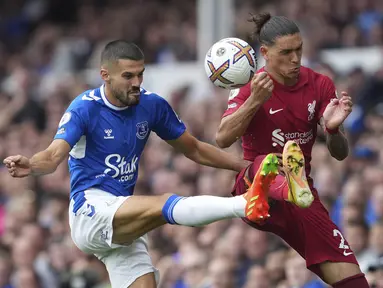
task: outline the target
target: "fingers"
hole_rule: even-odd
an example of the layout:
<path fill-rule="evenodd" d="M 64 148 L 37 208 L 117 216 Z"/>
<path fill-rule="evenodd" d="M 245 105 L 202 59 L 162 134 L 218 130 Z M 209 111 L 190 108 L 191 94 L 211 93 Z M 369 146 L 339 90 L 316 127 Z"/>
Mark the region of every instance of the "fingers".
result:
<path fill-rule="evenodd" d="M 343 110 L 347 112 L 351 112 L 352 110 L 353 103 L 351 97 L 347 96 L 343 96 L 340 100 L 340 102 L 343 106 Z"/>
<path fill-rule="evenodd" d="M 352 106 L 348 106 L 348 105 L 344 107 L 343 106 L 343 110 L 347 112 L 352 112 Z"/>
<path fill-rule="evenodd" d="M 8 173 L 13 177 L 17 177 L 17 171 L 15 166 L 13 162 L 12 161 L 13 165 L 8 166 L 10 167 L 7 166 L 8 170 Z"/>
<path fill-rule="evenodd" d="M 267 83 L 270 79 L 270 77 L 266 74 L 268 73 L 263 72 L 258 74 L 253 78 L 252 84 L 258 87 L 261 87 Z"/>
<path fill-rule="evenodd" d="M 257 83 L 263 79 L 267 76 L 268 78 L 268 74 L 265 72 L 261 72 L 256 74 L 255 74 L 253 78 L 253 82 L 257 82 Z"/>
<path fill-rule="evenodd" d="M 341 97 L 343 98 L 339 99 L 340 102 L 346 104 L 347 102 L 347 104 L 352 106 L 353 104 L 351 97 Z"/>
<path fill-rule="evenodd" d="M 353 106 L 353 102 L 350 100 L 344 100 L 340 102 L 344 104 L 344 105 L 352 107 Z"/>
<path fill-rule="evenodd" d="M 16 168 L 12 167 L 7 169 L 9 170 L 8 171 L 11 176 L 15 176 L 16 172 Z"/>
<path fill-rule="evenodd" d="M 12 166 L 14 164 L 13 160 L 12 160 L 8 158 L 7 158 L 3 160 L 3 164 L 8 168 L 11 168 L 11 164 Z"/>
<path fill-rule="evenodd" d="M 352 101 L 352 98 L 349 96 L 343 96 L 338 100 L 342 101 L 347 100 Z"/>
<path fill-rule="evenodd" d="M 252 83 L 258 85 L 262 85 L 266 83 L 270 78 L 268 74 L 265 72 L 260 72 L 262 73 L 255 74 L 255 76 L 253 78 Z"/>
<path fill-rule="evenodd" d="M 10 156 L 3 160 L 3 162 L 5 165 L 9 173 L 12 177 L 24 177 L 24 175 L 18 175 L 20 174 L 20 170 L 18 168 L 18 163 L 22 160 L 22 156 L 20 155 L 16 155 L 14 156 Z"/>
<path fill-rule="evenodd" d="M 342 91 L 341 94 L 342 97 L 350 97 L 351 98 L 346 91 Z"/>
<path fill-rule="evenodd" d="M 268 79 L 270 78 L 268 74 L 265 72 L 260 72 L 262 73 L 258 73 L 256 78 L 258 81 L 259 82 L 265 80 L 263 79 Z"/>
<path fill-rule="evenodd" d="M 335 98 L 334 98 L 332 100 L 331 98 L 329 105 L 328 103 L 327 107 L 333 107 L 339 105 L 339 99 Z"/>
<path fill-rule="evenodd" d="M 16 167 L 10 167 L 12 168 L 8 168 L 8 172 L 11 176 L 12 177 L 17 178 L 21 178 L 25 177 L 29 175 L 29 173 L 27 173 L 21 170 Z"/>
<path fill-rule="evenodd" d="M 350 101 L 352 105 L 352 99 L 348 94 L 347 92 L 343 91 L 341 93 L 341 98 L 339 100 L 342 102 L 346 101 Z"/>
<path fill-rule="evenodd" d="M 20 161 L 22 157 L 21 155 L 16 155 L 14 156 L 10 156 L 3 160 L 3 163 L 6 165 L 11 163 L 14 162 L 16 163 Z"/>
<path fill-rule="evenodd" d="M 274 83 L 272 79 L 270 79 L 263 87 L 269 91 L 269 92 L 273 91 L 274 85 Z"/>
<path fill-rule="evenodd" d="M 342 109 L 347 112 L 351 112 L 353 104 L 352 99 L 346 92 L 342 93 L 343 96 L 339 99 L 333 98 L 335 99 L 331 99 L 331 101 L 329 104 L 330 108 L 332 106 L 341 105 Z"/>
<path fill-rule="evenodd" d="M 261 88 L 268 90 L 271 93 L 274 87 L 274 82 L 266 72 L 262 72 L 258 74 L 253 78 L 252 85 L 253 86 L 251 87 L 260 89 Z"/>

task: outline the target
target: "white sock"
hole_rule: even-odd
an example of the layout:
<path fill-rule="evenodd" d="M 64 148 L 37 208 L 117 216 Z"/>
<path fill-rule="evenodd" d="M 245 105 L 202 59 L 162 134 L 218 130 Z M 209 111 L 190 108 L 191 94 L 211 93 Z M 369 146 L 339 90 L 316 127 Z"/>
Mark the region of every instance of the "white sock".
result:
<path fill-rule="evenodd" d="M 174 204 L 170 212 L 172 220 L 177 224 L 188 226 L 202 226 L 224 219 L 245 217 L 245 209 L 247 202 L 243 196 L 227 197 L 205 196 L 186 197 L 178 199 Z M 170 223 L 173 221 L 167 221 Z"/>

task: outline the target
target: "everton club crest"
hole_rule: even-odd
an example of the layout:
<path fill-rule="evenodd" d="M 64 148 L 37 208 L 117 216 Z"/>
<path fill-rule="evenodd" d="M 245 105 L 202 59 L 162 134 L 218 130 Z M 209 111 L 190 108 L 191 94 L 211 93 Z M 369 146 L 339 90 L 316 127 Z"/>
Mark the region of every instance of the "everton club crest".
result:
<path fill-rule="evenodd" d="M 149 130 L 148 122 L 146 121 L 142 122 L 140 122 L 136 124 L 136 134 L 137 138 L 142 140 L 146 138 L 148 134 Z"/>

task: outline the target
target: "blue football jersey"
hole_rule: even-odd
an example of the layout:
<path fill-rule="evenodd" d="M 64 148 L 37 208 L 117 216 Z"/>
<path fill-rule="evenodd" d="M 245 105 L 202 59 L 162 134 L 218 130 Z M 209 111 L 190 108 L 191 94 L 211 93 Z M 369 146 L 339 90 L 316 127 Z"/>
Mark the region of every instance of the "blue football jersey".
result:
<path fill-rule="evenodd" d="M 104 85 L 99 88 L 86 91 L 74 99 L 62 117 L 55 138 L 65 140 L 72 147 L 68 161 L 70 173 L 71 191 L 70 198 L 74 197 L 78 193 L 90 188 L 97 188 L 118 196 L 125 196 L 132 195 L 138 174 L 138 166 L 140 158 L 151 130 L 164 140 L 173 140 L 179 138 L 186 130 L 185 126 L 165 99 L 151 92 L 141 89 L 140 101 L 138 105 L 130 107 L 117 107 L 108 102 L 104 92 Z"/>

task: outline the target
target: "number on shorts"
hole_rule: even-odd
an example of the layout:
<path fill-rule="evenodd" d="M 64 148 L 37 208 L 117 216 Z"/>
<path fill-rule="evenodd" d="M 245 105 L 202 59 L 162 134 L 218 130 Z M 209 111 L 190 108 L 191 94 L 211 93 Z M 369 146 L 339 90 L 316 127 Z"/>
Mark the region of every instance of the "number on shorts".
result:
<path fill-rule="evenodd" d="M 345 245 L 345 240 L 342 234 L 338 229 L 334 229 L 333 232 L 333 236 L 335 237 L 339 236 L 341 239 L 339 246 L 340 249 L 343 249 L 346 250 L 351 248 L 347 245 Z"/>

